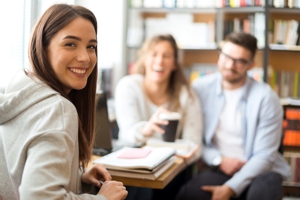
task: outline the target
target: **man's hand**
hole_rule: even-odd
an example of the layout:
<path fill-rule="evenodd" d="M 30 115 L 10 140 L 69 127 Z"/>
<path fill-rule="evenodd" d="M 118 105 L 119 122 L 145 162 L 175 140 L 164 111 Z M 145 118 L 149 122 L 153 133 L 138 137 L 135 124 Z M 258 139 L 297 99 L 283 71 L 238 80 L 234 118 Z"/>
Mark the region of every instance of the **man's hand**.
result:
<path fill-rule="evenodd" d="M 242 168 L 245 163 L 245 162 L 238 160 L 240 159 L 234 158 L 224 157 L 223 156 L 222 161 L 219 167 L 221 171 L 227 175 L 231 176 L 233 175 Z"/>
<path fill-rule="evenodd" d="M 220 186 L 202 186 L 201 189 L 207 192 L 211 192 L 212 194 L 212 199 L 210 200 L 229 200 L 234 194 L 234 193 L 227 185 L 224 185 Z"/>

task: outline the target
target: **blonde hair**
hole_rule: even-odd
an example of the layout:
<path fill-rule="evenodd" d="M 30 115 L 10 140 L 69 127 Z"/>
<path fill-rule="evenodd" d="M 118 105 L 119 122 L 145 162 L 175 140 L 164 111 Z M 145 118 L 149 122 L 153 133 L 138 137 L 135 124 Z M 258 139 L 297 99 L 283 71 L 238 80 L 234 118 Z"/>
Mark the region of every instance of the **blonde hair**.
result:
<path fill-rule="evenodd" d="M 153 46 L 160 42 L 165 41 L 169 42 L 171 45 L 173 49 L 174 55 L 174 60 L 175 70 L 171 73 L 169 81 L 168 90 L 169 96 L 170 98 L 168 108 L 169 110 L 174 111 L 178 110 L 181 108 L 180 101 L 180 92 L 183 85 L 184 88 L 185 86 L 188 91 L 190 96 L 191 96 L 190 86 L 185 76 L 182 68 L 179 63 L 178 58 L 178 48 L 175 40 L 173 36 L 168 34 L 169 35 L 159 35 L 155 36 L 148 40 L 146 40 L 141 48 L 138 52 L 138 58 L 133 67 L 134 73 L 137 73 L 143 75 L 144 77 L 146 72 L 145 68 L 144 63 L 147 53 L 152 50 Z"/>

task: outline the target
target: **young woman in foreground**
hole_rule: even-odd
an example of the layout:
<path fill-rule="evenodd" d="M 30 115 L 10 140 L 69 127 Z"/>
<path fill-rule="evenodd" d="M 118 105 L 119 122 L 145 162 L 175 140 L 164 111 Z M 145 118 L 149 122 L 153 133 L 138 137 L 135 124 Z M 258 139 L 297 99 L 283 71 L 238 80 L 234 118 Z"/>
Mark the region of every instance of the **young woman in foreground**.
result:
<path fill-rule="evenodd" d="M 5 159 L 0 164 L 0 199 L 102 199 L 125 199 L 127 191 L 121 182 L 111 181 L 111 177 L 105 168 L 101 165 L 95 165 L 90 169 L 84 170 L 91 158 L 94 133 L 95 99 L 97 75 L 97 22 L 93 13 L 84 7 L 58 4 L 49 8 L 36 24 L 30 41 L 29 54 L 31 69 L 20 72 L 7 86 L 5 94 L 0 94 L 0 157 Z M 89 184 L 101 187 L 97 195 L 84 194 L 86 188 L 90 189 Z M 105 181 L 102 186 L 99 180 Z"/>

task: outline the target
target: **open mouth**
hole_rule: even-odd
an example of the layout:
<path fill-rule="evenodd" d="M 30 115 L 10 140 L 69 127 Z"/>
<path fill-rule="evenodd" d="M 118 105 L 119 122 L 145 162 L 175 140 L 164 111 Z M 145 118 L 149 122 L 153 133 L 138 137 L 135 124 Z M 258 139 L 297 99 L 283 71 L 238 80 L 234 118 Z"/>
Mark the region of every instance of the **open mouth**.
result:
<path fill-rule="evenodd" d="M 159 67 L 155 67 L 152 69 L 156 72 L 163 72 L 164 71 L 163 68 Z"/>
<path fill-rule="evenodd" d="M 72 73 L 81 74 L 85 74 L 86 73 L 86 69 L 78 69 L 70 68 L 70 71 L 74 72 Z"/>

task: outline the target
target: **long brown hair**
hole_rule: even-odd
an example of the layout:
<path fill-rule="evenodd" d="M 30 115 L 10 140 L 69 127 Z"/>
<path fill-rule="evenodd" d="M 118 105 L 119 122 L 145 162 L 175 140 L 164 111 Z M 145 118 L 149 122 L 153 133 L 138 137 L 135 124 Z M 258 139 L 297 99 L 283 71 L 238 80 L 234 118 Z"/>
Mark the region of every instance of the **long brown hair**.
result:
<path fill-rule="evenodd" d="M 189 83 L 186 78 L 184 74 L 183 70 L 179 63 L 178 56 L 178 47 L 176 42 L 173 36 L 169 34 L 166 35 L 159 35 L 155 36 L 150 39 L 145 41 L 142 47 L 138 52 L 138 58 L 134 65 L 134 72 L 140 74 L 144 76 L 146 72 L 144 64 L 147 53 L 152 50 L 153 46 L 154 46 L 158 43 L 164 41 L 166 41 L 170 43 L 173 49 L 174 55 L 174 60 L 175 70 L 171 73 L 168 86 L 168 91 L 170 98 L 168 109 L 175 111 L 181 108 L 179 97 L 180 97 L 180 92 L 182 88 L 182 86 L 185 86 L 188 91 L 191 97 L 191 93 Z"/>
<path fill-rule="evenodd" d="M 62 85 L 55 74 L 50 64 L 46 51 L 49 44 L 54 35 L 76 18 L 81 17 L 88 20 L 93 24 L 96 33 L 97 35 L 97 21 L 93 13 L 89 10 L 83 7 L 64 4 L 55 4 L 46 10 L 35 26 L 31 38 L 29 48 L 29 57 L 31 65 L 32 66 L 34 75 L 51 87 L 53 89 L 58 92 L 64 97 L 72 102 L 76 108 L 78 115 L 79 122 L 78 132 L 79 154 L 79 159 L 83 169 L 91 159 L 94 136 L 95 103 L 97 76 L 97 63 L 95 66 L 91 74 L 88 79 L 86 87 L 81 90 L 72 90 L 68 95 L 64 90 Z M 97 54 L 97 48 L 96 50 L 96 56 Z"/>

